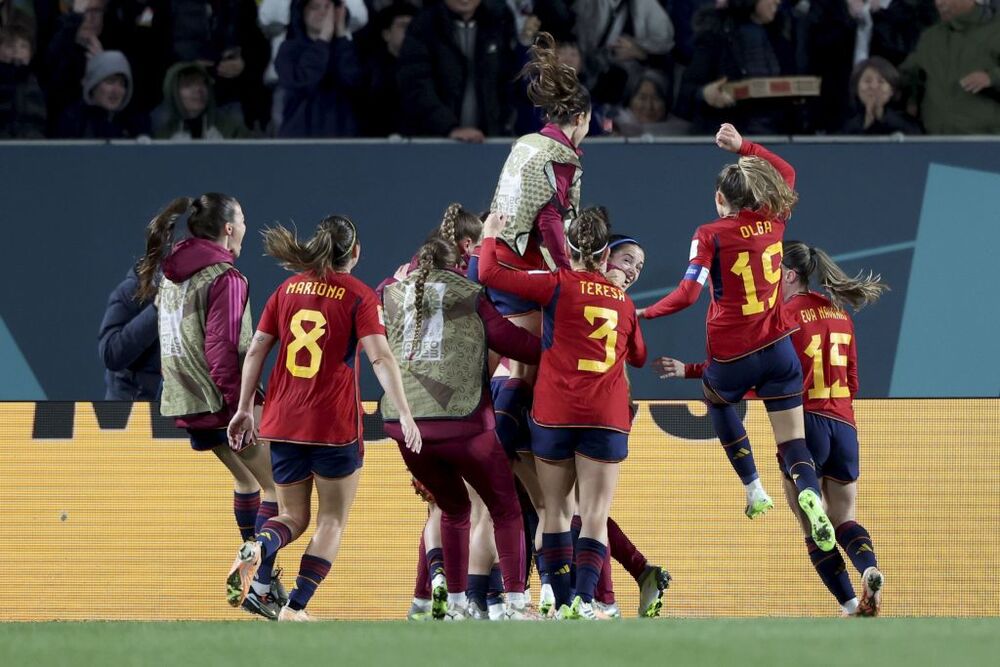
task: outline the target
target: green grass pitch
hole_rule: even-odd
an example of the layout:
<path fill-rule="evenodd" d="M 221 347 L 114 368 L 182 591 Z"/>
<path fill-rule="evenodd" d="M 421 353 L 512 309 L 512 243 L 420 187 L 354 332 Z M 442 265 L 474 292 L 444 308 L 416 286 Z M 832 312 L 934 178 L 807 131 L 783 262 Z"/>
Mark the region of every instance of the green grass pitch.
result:
<path fill-rule="evenodd" d="M 540 667 L 568 665 L 733 665 L 739 667 L 798 665 L 875 665 L 887 667 L 1000 665 L 1000 619 L 896 618 L 884 619 L 674 619 L 591 622 L 491 623 L 340 622 L 307 624 L 282 624 L 259 622 L 205 623 L 128 623 L 110 622 L 18 623 L 0 624 L 0 665 L 38 667 L 53 665 L 185 665 L 189 666 L 256 665 L 336 666 L 385 665 L 392 667 L 498 665 L 534 665 Z"/>

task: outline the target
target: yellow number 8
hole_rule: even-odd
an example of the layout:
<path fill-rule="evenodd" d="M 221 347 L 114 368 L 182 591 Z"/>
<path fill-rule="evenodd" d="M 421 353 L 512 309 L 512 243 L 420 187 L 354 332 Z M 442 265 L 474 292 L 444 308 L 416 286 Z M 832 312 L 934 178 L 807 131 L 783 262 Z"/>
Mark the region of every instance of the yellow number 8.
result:
<path fill-rule="evenodd" d="M 318 344 L 319 339 L 326 333 L 325 328 L 327 321 L 321 312 L 315 310 L 303 309 L 298 311 L 293 315 L 289 327 L 294 339 L 287 347 L 286 358 L 286 367 L 293 376 L 306 379 L 312 378 L 318 373 L 322 356 L 322 350 Z M 302 349 L 309 353 L 309 365 L 301 366 L 296 363 L 297 354 Z M 307 332 L 302 326 L 302 322 L 309 322 L 314 324 L 313 328 Z"/>

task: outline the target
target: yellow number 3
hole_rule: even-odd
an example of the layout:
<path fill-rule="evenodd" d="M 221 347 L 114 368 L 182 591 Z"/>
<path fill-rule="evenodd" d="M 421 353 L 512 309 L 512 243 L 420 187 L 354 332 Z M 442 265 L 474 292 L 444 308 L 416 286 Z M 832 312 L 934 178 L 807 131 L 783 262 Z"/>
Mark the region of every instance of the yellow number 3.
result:
<path fill-rule="evenodd" d="M 286 367 L 293 376 L 306 379 L 312 378 L 318 373 L 322 356 L 322 350 L 317 343 L 326 332 L 325 328 L 327 321 L 321 312 L 315 310 L 301 309 L 294 314 L 290 323 L 290 330 L 295 339 L 287 346 L 286 361 Z M 309 364 L 304 366 L 297 364 L 296 359 L 299 350 L 306 350 L 309 354 Z M 314 325 L 307 333 L 302 326 L 303 322 L 309 322 Z"/>
<path fill-rule="evenodd" d="M 604 323 L 589 335 L 588 338 L 601 340 L 605 339 L 605 359 L 601 361 L 585 359 L 578 359 L 578 370 L 599 373 L 604 373 L 614 365 L 616 358 L 616 351 L 617 335 L 616 329 L 618 322 L 618 312 L 614 310 L 592 306 L 585 306 L 584 315 L 590 325 L 595 325 L 595 319 L 604 319 Z"/>

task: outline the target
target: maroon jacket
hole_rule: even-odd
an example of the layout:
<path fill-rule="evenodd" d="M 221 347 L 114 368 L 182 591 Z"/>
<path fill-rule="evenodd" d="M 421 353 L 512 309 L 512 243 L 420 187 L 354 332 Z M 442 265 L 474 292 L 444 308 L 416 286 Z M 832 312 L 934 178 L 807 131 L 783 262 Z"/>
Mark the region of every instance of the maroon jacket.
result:
<path fill-rule="evenodd" d="M 534 365 L 538 363 L 541 353 L 540 338 L 506 320 L 485 295 L 481 295 L 476 309 L 484 325 L 488 348 L 506 357 Z M 419 428 L 423 439 L 432 441 L 469 436 L 495 429 L 495 418 L 488 380 L 484 384 L 480 403 L 473 413 L 461 419 L 420 419 Z M 389 436 L 398 440 L 402 439 L 402 430 L 397 422 L 385 422 L 385 430 Z M 384 288 L 398 281 L 393 276 L 380 283 L 377 293 L 381 300 Z"/>
<path fill-rule="evenodd" d="M 226 427 L 236 410 L 239 399 L 241 379 L 241 361 L 238 348 L 242 318 L 248 299 L 248 284 L 246 279 L 237 269 L 232 268 L 215 279 L 210 288 L 205 323 L 204 353 L 212 380 L 221 391 L 225 407 L 217 413 L 191 415 L 175 418 L 178 427 L 190 429 L 214 429 Z M 162 263 L 164 277 L 176 283 L 185 281 L 201 270 L 214 264 L 235 262 L 233 253 L 210 240 L 191 238 L 175 244 L 170 255 Z"/>

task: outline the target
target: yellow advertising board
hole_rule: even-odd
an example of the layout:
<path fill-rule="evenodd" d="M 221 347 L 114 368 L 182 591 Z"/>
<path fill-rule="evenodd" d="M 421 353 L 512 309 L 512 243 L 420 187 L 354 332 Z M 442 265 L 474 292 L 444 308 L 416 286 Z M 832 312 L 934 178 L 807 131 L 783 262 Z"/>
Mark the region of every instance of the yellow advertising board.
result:
<path fill-rule="evenodd" d="M 5 601 L 0 620 L 101 619 L 251 619 L 225 603 L 224 579 L 240 541 L 233 516 L 231 478 L 210 453 L 197 453 L 147 404 L 89 403 L 1 403 L 0 414 L 0 505 L 4 512 Z M 641 402 L 612 515 L 651 562 L 667 566 L 675 579 L 666 599 L 666 616 L 836 615 L 838 609 L 810 565 L 799 529 L 782 500 L 774 444 L 762 405 L 749 403 L 745 420 L 764 482 L 779 506 L 753 523 L 743 516 L 744 493 L 715 439 L 701 402 Z M 857 402 L 862 447 L 857 519 L 870 530 L 886 578 L 885 615 L 1000 616 L 1000 400 L 957 400 L 872 400 Z M 384 438 L 378 418 L 370 417 L 361 484 L 336 564 L 309 607 L 321 619 L 397 619 L 404 616 L 411 598 L 424 505 L 414 494 L 395 443 Z M 619 604 L 627 616 L 635 614 L 638 587 L 616 563 L 614 573 Z M 307 536 L 278 555 L 290 588 Z"/>

